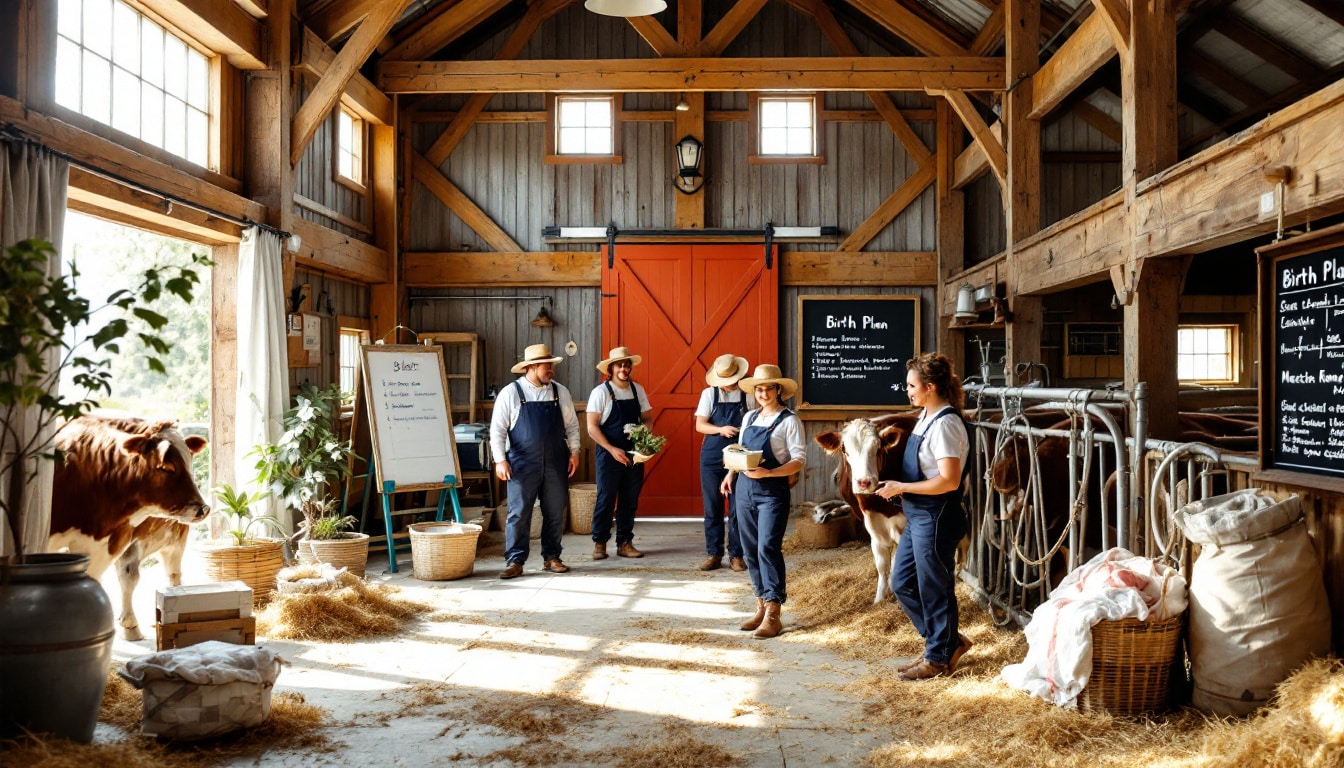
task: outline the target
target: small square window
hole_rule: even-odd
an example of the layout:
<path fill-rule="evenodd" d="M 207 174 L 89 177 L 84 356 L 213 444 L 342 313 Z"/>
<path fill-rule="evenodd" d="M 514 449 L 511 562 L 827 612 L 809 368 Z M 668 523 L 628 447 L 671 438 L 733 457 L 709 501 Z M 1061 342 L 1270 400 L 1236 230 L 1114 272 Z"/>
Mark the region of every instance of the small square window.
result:
<path fill-rule="evenodd" d="M 334 156 L 336 165 L 335 172 L 337 180 L 360 191 L 364 191 L 365 167 L 365 125 L 363 120 L 342 106 L 336 112 L 336 145 Z"/>
<path fill-rule="evenodd" d="M 552 130 L 547 139 L 546 162 L 552 164 L 577 163 L 620 163 L 620 110 L 619 97 L 610 95 L 586 96 L 552 96 L 548 98 L 548 110 L 552 117 Z"/>
<path fill-rule="evenodd" d="M 820 152 L 820 132 L 821 98 L 819 94 L 752 94 L 749 98 L 750 131 L 749 136 L 751 144 L 749 161 L 753 163 L 816 163 L 825 162 Z"/>
<path fill-rule="evenodd" d="M 1177 346 L 1178 368 L 1178 381 L 1191 382 L 1229 384 L 1237 382 L 1237 327 L 1233 325 L 1213 325 L 1209 326 L 1181 326 L 1178 330 Z"/>

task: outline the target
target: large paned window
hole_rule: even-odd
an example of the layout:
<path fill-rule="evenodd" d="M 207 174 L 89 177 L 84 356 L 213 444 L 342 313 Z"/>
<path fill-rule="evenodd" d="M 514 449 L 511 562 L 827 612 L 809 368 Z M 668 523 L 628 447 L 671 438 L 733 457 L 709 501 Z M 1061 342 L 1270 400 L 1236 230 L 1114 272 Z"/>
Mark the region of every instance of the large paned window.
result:
<path fill-rule="evenodd" d="M 1178 380 L 1182 382 L 1233 383 L 1237 381 L 1237 327 L 1233 325 L 1209 325 L 1205 326 L 1183 326 L 1178 329 Z"/>
<path fill-rule="evenodd" d="M 55 82 L 55 102 L 203 167 L 209 164 L 210 74 L 209 59 L 155 22 L 119 0 L 58 0 L 58 29 Z"/>

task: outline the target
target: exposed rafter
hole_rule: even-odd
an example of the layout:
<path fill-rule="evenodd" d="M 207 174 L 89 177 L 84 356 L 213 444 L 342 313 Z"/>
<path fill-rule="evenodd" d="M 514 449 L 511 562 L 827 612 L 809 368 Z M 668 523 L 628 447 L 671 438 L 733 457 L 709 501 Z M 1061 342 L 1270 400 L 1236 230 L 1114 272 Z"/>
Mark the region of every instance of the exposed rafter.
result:
<path fill-rule="evenodd" d="M 1122 56 L 1128 56 L 1130 31 L 1130 10 L 1123 0 L 1092 0 L 1096 13 L 1105 25 L 1116 49 Z"/>
<path fill-rule="evenodd" d="M 1302 82 L 1310 82 L 1320 77 L 1322 72 L 1316 65 L 1231 13 L 1220 15 L 1213 25 L 1212 29 L 1294 78 Z"/>
<path fill-rule="evenodd" d="M 1116 55 L 1114 44 L 1105 22 L 1100 18 L 1101 13 L 1089 16 L 1033 77 L 1033 108 L 1028 116 L 1034 119 L 1042 119 L 1098 69 Z"/>
<path fill-rule="evenodd" d="M 428 58 L 489 17 L 509 5 L 509 0 L 457 0 L 447 10 L 422 23 L 410 35 L 393 46 L 384 56 L 384 60 L 418 60 Z"/>
<path fill-rule="evenodd" d="M 393 112 L 391 99 L 360 74 L 355 73 L 350 79 L 341 95 L 341 102 L 359 114 L 363 119 L 385 125 L 393 123 Z M 292 68 L 316 78 L 321 78 L 335 61 L 337 55 L 314 32 L 305 29 Z"/>
<path fill-rule="evenodd" d="M 232 2 L 210 2 L 206 0 L 144 0 L 143 4 L 169 24 L 214 52 L 224 56 L 234 67 L 247 70 L 261 70 L 266 68 L 262 26 L 256 18 Z"/>
<path fill-rule="evenodd" d="M 1298 0 L 1301 2 L 1331 20 L 1338 25 L 1344 27 L 1344 5 L 1342 5 L 1336 0 Z"/>
<path fill-rule="evenodd" d="M 928 188 L 936 180 L 936 165 L 932 162 L 927 162 L 909 177 L 863 222 L 837 247 L 837 251 L 859 251 L 878 234 Z"/>
<path fill-rule="evenodd" d="M 945 97 L 967 128 L 976 144 L 986 157 L 990 169 L 995 175 L 1001 187 L 1005 186 L 1007 174 L 1007 159 L 1003 144 L 992 132 L 964 92 L 956 90 L 947 90 L 929 89 L 928 94 Z"/>
<path fill-rule="evenodd" d="M 720 56 L 724 50 L 756 15 L 765 4 L 766 0 L 738 0 L 735 4 L 701 41 L 698 47 L 697 55 L 701 57 Z"/>
<path fill-rule="evenodd" d="M 416 153 L 412 160 L 412 171 L 416 180 L 423 184 L 469 227 L 479 235 L 495 250 L 501 252 L 518 252 L 524 250 L 456 186 L 445 177 L 421 155 Z"/>
<path fill-rule="evenodd" d="M 792 90 L 845 91 L 906 91 L 932 88 L 977 91 L 1001 90 L 1004 84 L 1003 59 L 990 57 L 895 58 L 881 57 L 810 57 L 802 58 L 767 58 L 624 60 L 540 60 L 499 62 L 461 61 L 382 62 L 378 81 L 386 93 L 539 92 L 630 92 Z"/>
<path fill-rule="evenodd" d="M 1269 99 L 1269 95 L 1257 88 L 1245 78 L 1230 72 L 1217 63 L 1192 49 L 1187 49 L 1180 57 L 1188 71 L 1236 99 L 1245 106 L 1254 106 L 1262 104 Z"/>
<path fill-rule="evenodd" d="M 652 16 L 628 17 L 629 23 L 660 57 L 673 57 L 682 54 L 682 47 L 660 22 Z"/>
<path fill-rule="evenodd" d="M 993 11 L 969 46 L 968 51 L 970 55 L 979 56 L 986 55 L 994 49 L 1003 39 L 1004 27 L 1004 8 L 1000 6 Z"/>
<path fill-rule="evenodd" d="M 376 4 L 376 0 L 333 0 L 316 7 L 310 7 L 303 21 L 305 26 L 317 34 L 324 42 L 328 42 L 350 31 L 367 16 Z"/>
<path fill-rule="evenodd" d="M 904 40 L 925 56 L 965 56 L 967 52 L 966 43 L 953 38 L 945 32 L 934 27 L 919 15 L 898 0 L 849 0 L 850 4 L 864 13 L 888 31 Z"/>

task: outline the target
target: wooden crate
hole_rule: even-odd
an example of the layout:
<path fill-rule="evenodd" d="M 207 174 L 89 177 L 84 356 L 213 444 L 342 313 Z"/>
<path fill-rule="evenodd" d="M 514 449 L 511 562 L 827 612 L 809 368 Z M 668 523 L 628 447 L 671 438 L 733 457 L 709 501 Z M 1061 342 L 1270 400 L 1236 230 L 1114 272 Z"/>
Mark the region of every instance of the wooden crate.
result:
<path fill-rule="evenodd" d="M 205 641 L 214 640 L 242 645 L 255 645 L 255 617 L 244 617 L 199 621 L 156 624 L 157 649 L 161 651 L 191 646 Z"/>
<path fill-rule="evenodd" d="M 198 585 L 172 586 L 156 591 L 156 613 L 158 623 L 169 624 L 248 617 L 252 616 L 253 590 L 241 581 L 232 581 Z"/>

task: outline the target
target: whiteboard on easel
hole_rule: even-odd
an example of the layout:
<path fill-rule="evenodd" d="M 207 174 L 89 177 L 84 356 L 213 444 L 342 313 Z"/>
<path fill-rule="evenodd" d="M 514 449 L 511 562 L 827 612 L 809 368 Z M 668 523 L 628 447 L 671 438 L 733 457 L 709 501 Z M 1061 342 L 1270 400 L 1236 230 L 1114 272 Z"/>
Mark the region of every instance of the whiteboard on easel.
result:
<path fill-rule="evenodd" d="M 414 345 L 364 345 L 362 349 L 364 394 L 368 406 L 374 459 L 379 483 L 393 482 L 397 491 L 445 488 L 445 476 L 454 478 L 453 486 L 460 485 L 457 457 L 442 347 Z"/>

